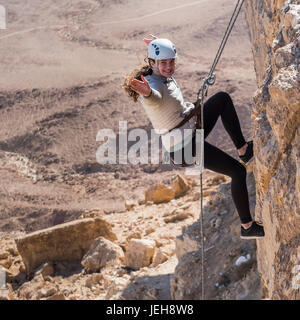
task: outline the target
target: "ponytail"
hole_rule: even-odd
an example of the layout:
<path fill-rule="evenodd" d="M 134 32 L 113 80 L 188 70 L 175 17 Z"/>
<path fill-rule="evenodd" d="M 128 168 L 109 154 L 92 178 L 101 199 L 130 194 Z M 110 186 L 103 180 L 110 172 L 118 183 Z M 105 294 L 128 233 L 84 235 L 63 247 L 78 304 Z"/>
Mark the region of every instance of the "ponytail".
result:
<path fill-rule="evenodd" d="M 130 81 L 134 79 L 141 80 L 141 75 L 145 76 L 153 74 L 151 73 L 153 72 L 149 61 L 149 64 L 144 65 L 134 70 L 130 73 L 126 75 L 123 83 L 121 86 L 128 95 L 132 98 L 134 102 L 137 102 L 138 100 L 139 94 L 131 89 L 130 85 Z"/>

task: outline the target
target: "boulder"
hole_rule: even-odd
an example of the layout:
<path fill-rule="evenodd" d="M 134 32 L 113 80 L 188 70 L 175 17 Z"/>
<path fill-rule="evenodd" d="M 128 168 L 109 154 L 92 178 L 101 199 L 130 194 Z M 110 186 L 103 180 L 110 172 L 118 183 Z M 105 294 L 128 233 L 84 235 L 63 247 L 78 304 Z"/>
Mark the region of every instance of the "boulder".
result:
<path fill-rule="evenodd" d="M 175 193 L 175 197 L 177 198 L 186 194 L 186 192 L 190 189 L 190 185 L 187 179 L 186 179 L 180 175 L 177 175 L 176 180 L 172 183 L 172 187 Z"/>
<path fill-rule="evenodd" d="M 88 251 L 84 256 L 81 262 L 82 266 L 84 267 L 87 272 L 98 272 L 102 268 L 108 266 L 115 266 L 119 265 L 124 259 L 124 254 L 122 248 L 112 242 L 108 240 L 103 237 L 99 237 L 94 241 L 92 245 Z"/>
<path fill-rule="evenodd" d="M 145 196 L 145 201 L 151 201 L 156 204 L 160 203 L 167 202 L 175 198 L 175 191 L 171 188 L 163 184 L 159 184 L 151 187 L 146 191 Z"/>
<path fill-rule="evenodd" d="M 168 256 L 161 248 L 156 248 L 155 251 L 152 264 L 151 263 L 151 267 L 155 267 L 162 263 L 163 263 L 168 260 L 169 257 Z"/>
<path fill-rule="evenodd" d="M 17 248 L 24 262 L 27 274 L 31 273 L 37 267 L 46 262 L 56 261 L 79 262 L 90 247 L 94 240 L 100 236 L 102 236 L 112 241 L 118 239 L 112 231 L 110 224 L 104 220 L 99 218 L 94 219 L 90 218 L 83 219 L 77 220 L 34 232 L 20 238 L 15 239 L 17 246 Z"/>
<path fill-rule="evenodd" d="M 154 254 L 156 245 L 155 241 L 146 239 L 131 239 L 128 244 L 125 255 L 125 262 L 127 266 L 133 269 L 139 269 L 143 267 L 149 266 L 151 264 Z"/>

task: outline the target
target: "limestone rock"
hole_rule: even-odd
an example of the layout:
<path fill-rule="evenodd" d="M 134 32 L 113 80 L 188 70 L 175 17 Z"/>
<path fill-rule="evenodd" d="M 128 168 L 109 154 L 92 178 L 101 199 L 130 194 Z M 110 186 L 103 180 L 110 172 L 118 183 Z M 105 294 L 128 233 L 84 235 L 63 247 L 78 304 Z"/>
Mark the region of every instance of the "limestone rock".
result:
<path fill-rule="evenodd" d="M 201 197 L 201 193 L 197 191 L 197 193 L 196 191 L 193 195 L 192 201 L 198 201 Z"/>
<path fill-rule="evenodd" d="M 95 210 L 86 211 L 79 217 L 81 218 L 95 218 L 104 216 L 105 214 L 104 210 L 94 209 Z"/>
<path fill-rule="evenodd" d="M 111 277 L 107 277 L 105 284 L 107 288 L 107 293 L 105 297 L 105 300 L 118 300 L 121 298 L 122 292 L 128 285 L 130 283 L 129 279 L 125 278 L 119 278 Z"/>
<path fill-rule="evenodd" d="M 10 289 L 8 288 L 6 289 L 0 289 L 0 301 L 3 300 L 13 300 L 12 293 Z"/>
<path fill-rule="evenodd" d="M 148 235 L 156 231 L 155 228 L 151 227 L 147 228 L 145 231 L 145 235 Z"/>
<path fill-rule="evenodd" d="M 200 240 L 200 235 L 199 231 L 200 229 L 199 224 L 194 224 L 187 230 L 183 231 L 182 235 L 176 237 L 176 250 L 175 250 L 178 260 L 180 260 L 181 256 L 185 253 L 191 251 L 196 251 L 201 249 Z"/>
<path fill-rule="evenodd" d="M 52 263 L 48 263 L 48 262 L 39 267 L 37 271 L 36 270 L 35 275 L 37 275 L 41 274 L 45 280 L 48 276 L 53 276 L 55 272 L 54 268 Z"/>
<path fill-rule="evenodd" d="M 141 232 L 136 231 L 131 233 L 126 237 L 127 244 L 130 240 L 130 239 L 134 238 L 137 239 L 141 239 L 142 237 Z"/>
<path fill-rule="evenodd" d="M 9 269 L 12 264 L 15 256 L 16 257 L 19 255 L 14 239 L 10 238 L 7 237 L 7 238 L 0 239 L 0 266 L 2 266 Z"/>
<path fill-rule="evenodd" d="M 175 191 L 171 188 L 163 184 L 159 184 L 151 187 L 146 191 L 145 196 L 145 201 L 151 201 L 156 204 L 164 202 L 167 202 L 175 198 Z"/>
<path fill-rule="evenodd" d="M 210 186 L 217 186 L 221 184 L 221 183 L 225 183 L 226 181 L 226 179 L 224 175 L 218 175 L 214 177 L 208 182 L 209 187 Z"/>
<path fill-rule="evenodd" d="M 88 218 L 73 221 L 42 230 L 34 232 L 23 237 L 16 239 L 17 247 L 25 265 L 27 274 L 31 273 L 35 268 L 46 262 L 57 261 L 61 261 L 76 262 L 81 260 L 83 256 L 88 250 L 95 239 L 101 236 L 113 241 L 117 239 L 108 222 L 100 218 L 94 219 Z"/>
<path fill-rule="evenodd" d="M 151 263 L 151 267 L 155 267 L 160 264 L 168 260 L 169 257 L 168 256 L 161 248 L 156 248 L 155 251 L 152 264 Z"/>
<path fill-rule="evenodd" d="M 184 195 L 189 189 L 190 191 L 190 185 L 187 179 L 186 179 L 180 175 L 179 176 L 178 174 L 176 179 L 172 184 L 172 188 L 173 188 L 175 193 L 175 197 L 177 198 Z"/>
<path fill-rule="evenodd" d="M 179 209 L 181 209 L 185 210 L 191 207 L 192 203 L 190 200 L 189 202 L 188 202 L 181 206 L 180 207 Z"/>
<path fill-rule="evenodd" d="M 125 258 L 125 262 L 127 266 L 132 268 L 135 269 L 139 269 L 143 267 L 149 266 L 151 264 L 154 254 L 156 245 L 155 241 L 151 240 L 143 239 L 131 239 L 128 244 L 128 246 L 126 249 Z"/>
<path fill-rule="evenodd" d="M 108 266 L 116 266 L 120 264 L 124 259 L 124 254 L 122 248 L 110 241 L 102 237 L 98 237 L 93 243 L 91 247 L 88 251 L 84 256 L 81 262 L 82 266 L 84 267 L 86 271 L 91 272 L 98 272 L 102 268 Z"/>
<path fill-rule="evenodd" d="M 138 204 L 133 200 L 126 200 L 125 202 L 125 206 L 126 210 L 130 211 L 131 210 Z"/>
<path fill-rule="evenodd" d="M 146 200 L 144 199 L 139 199 L 138 202 L 139 205 L 144 205 L 146 202 Z"/>
<path fill-rule="evenodd" d="M 63 293 L 59 292 L 58 292 L 54 294 L 45 298 L 44 300 L 66 300 L 66 299 Z"/>
<path fill-rule="evenodd" d="M 13 262 L 13 257 L 10 255 L 8 255 L 7 258 L 1 259 L 0 261 L 0 265 L 7 269 L 8 269 L 12 266 Z"/>
<path fill-rule="evenodd" d="M 42 298 L 47 298 L 56 294 L 57 294 L 58 290 L 57 289 L 54 285 L 48 285 L 50 286 L 46 286 L 39 290 L 36 295 L 36 299 L 40 300 Z"/>
<path fill-rule="evenodd" d="M 176 267 L 174 276 L 171 281 L 171 296 L 173 300 L 180 300 L 184 299 L 197 300 L 201 300 L 201 285 L 199 285 L 199 281 L 201 281 L 201 254 L 198 250 L 197 252 L 188 252 L 183 255 Z"/>
<path fill-rule="evenodd" d="M 90 276 L 86 279 L 85 284 L 86 287 L 91 288 L 96 285 L 97 285 L 103 280 L 104 276 L 100 273 L 94 273 L 90 275 L 88 275 Z"/>
<path fill-rule="evenodd" d="M 0 253 L 0 258 L 1 260 L 4 259 L 8 258 L 10 254 L 10 253 L 2 249 Z"/>
<path fill-rule="evenodd" d="M 184 220 L 190 217 L 192 214 L 188 212 L 179 212 L 170 217 L 164 218 L 164 221 L 167 223 L 175 223 L 175 222 Z"/>
<path fill-rule="evenodd" d="M 253 127 L 255 160 L 253 169 L 257 184 L 256 217 L 263 222 L 266 234 L 265 238 L 257 242 L 257 249 L 258 269 L 261 275 L 262 291 L 262 297 L 268 299 L 300 299 L 300 291 L 293 288 L 293 280 L 298 275 L 291 272 L 300 265 L 300 215 L 299 171 L 300 165 L 300 111 L 299 68 L 300 12 L 300 5 L 298 0 L 285 1 L 281 0 L 268 1 L 264 0 L 246 0 L 246 16 L 249 28 L 258 88 L 254 98 L 255 104 L 253 109 L 254 123 Z"/>
<path fill-rule="evenodd" d="M 46 283 L 44 279 L 43 278 L 42 274 L 39 274 L 34 276 L 34 277 L 31 281 L 25 282 L 21 285 L 17 292 L 18 300 L 35 300 L 37 299 L 37 295 L 43 295 L 40 291 L 41 289 L 45 287 Z"/>

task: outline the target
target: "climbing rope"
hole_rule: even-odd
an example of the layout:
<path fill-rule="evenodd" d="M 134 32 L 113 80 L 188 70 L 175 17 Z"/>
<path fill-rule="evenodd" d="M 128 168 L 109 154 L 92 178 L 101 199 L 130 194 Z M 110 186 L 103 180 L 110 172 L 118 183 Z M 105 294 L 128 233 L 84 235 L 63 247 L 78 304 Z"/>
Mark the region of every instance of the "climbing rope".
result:
<path fill-rule="evenodd" d="M 212 76 L 213 78 L 213 84 L 215 80 L 214 71 L 217 65 L 222 54 L 230 34 L 232 30 L 238 16 L 243 5 L 244 1 L 245 0 L 238 0 L 235 8 L 232 15 L 229 23 L 226 30 L 223 38 L 220 45 L 213 63 L 210 71 L 208 75 L 208 82 Z"/>
<path fill-rule="evenodd" d="M 204 131 L 204 120 L 203 113 L 204 101 L 207 96 L 208 92 L 208 87 L 214 85 L 216 78 L 214 71 L 219 61 L 231 32 L 242 7 L 244 0 L 238 0 L 222 40 L 212 65 L 210 70 L 206 78 L 204 78 L 203 83 L 199 90 L 197 94 L 197 101 L 195 107 L 198 111 L 200 107 L 200 114 L 197 115 L 197 128 Z M 200 224 L 201 248 L 201 298 L 203 301 L 205 297 L 204 282 L 204 266 L 205 262 L 204 253 L 205 253 L 204 246 L 203 216 L 203 169 L 200 172 L 200 218 L 199 216 Z M 204 140 L 204 132 L 202 136 Z M 204 161 L 201 162 L 204 164 Z"/>

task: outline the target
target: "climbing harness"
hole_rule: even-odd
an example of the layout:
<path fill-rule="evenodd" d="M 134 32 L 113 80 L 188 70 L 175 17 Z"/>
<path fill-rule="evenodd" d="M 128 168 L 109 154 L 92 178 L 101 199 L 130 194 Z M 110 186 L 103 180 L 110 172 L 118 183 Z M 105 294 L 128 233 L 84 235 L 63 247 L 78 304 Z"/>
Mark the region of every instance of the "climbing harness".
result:
<path fill-rule="evenodd" d="M 206 78 L 204 78 L 203 83 L 199 90 L 197 94 L 197 101 L 195 107 L 198 111 L 200 107 L 200 113 L 197 114 L 197 128 L 200 128 L 201 133 L 201 143 L 204 147 L 204 120 L 203 113 L 204 101 L 207 96 L 209 86 L 214 85 L 216 78 L 214 71 L 219 61 L 224 49 L 230 34 L 244 2 L 244 0 L 238 0 L 220 45 L 210 70 Z M 200 218 L 199 216 L 200 223 L 201 249 L 201 299 L 204 300 L 205 298 L 204 285 L 204 265 L 205 261 L 204 256 L 204 243 L 203 220 L 203 181 L 204 158 L 204 150 L 202 150 L 201 154 L 196 154 L 196 161 L 200 161 L 200 165 L 203 166 L 203 170 L 201 166 L 200 168 Z"/>

